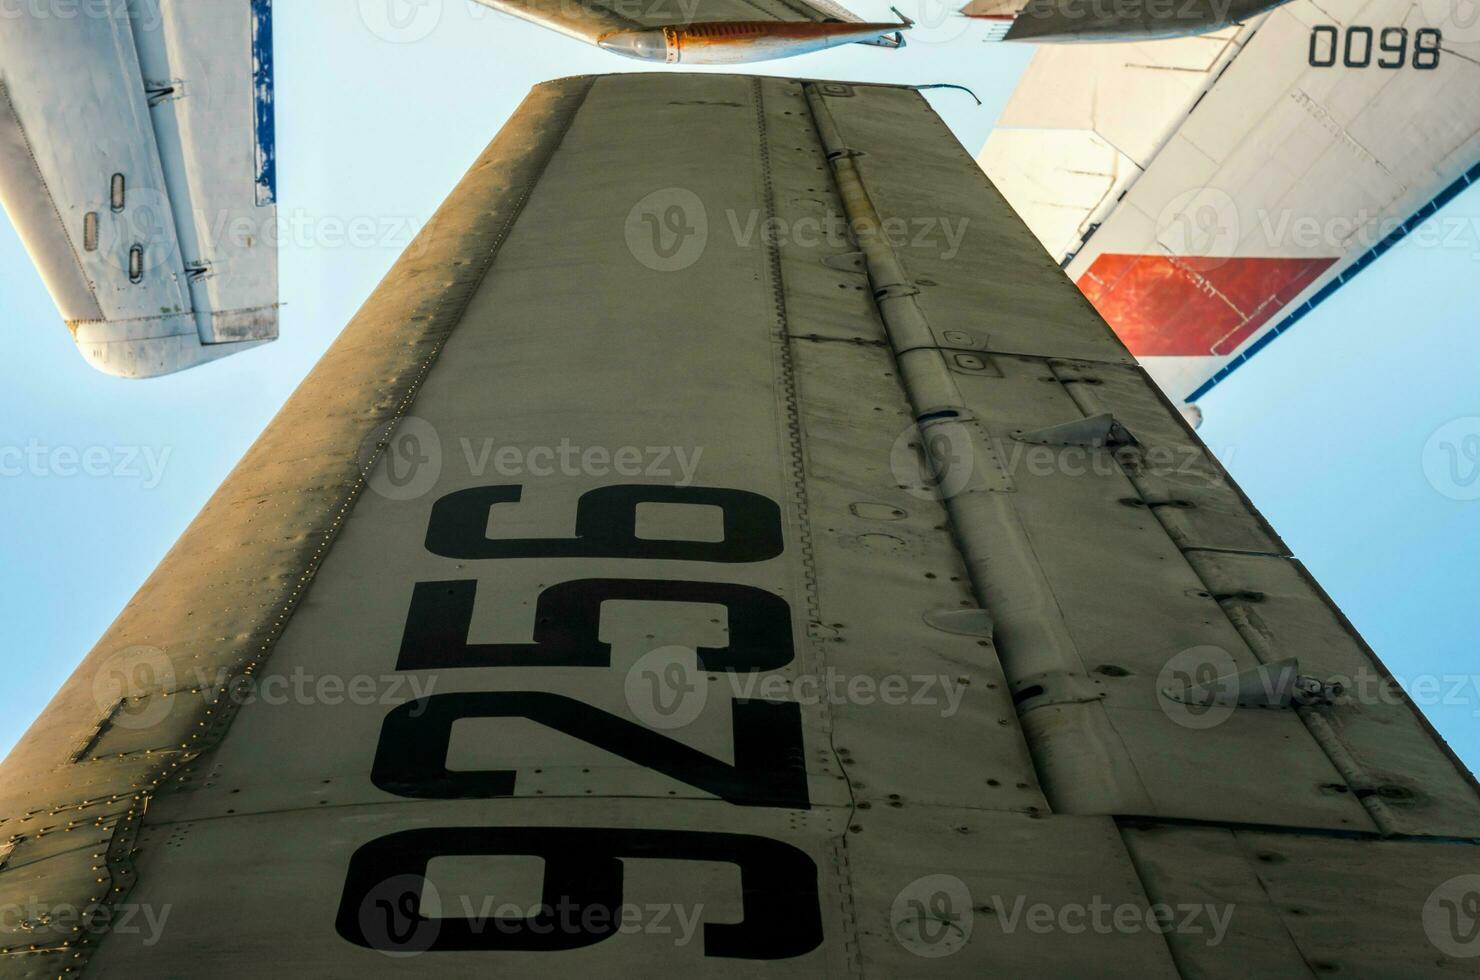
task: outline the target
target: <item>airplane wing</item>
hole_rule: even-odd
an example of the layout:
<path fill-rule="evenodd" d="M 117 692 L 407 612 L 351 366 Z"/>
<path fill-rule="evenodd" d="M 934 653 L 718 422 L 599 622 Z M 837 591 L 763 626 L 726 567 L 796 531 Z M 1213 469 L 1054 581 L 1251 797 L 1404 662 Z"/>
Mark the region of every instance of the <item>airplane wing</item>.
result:
<path fill-rule="evenodd" d="M 901 22 L 867 23 L 832 0 L 644 0 L 638 4 L 627 0 L 476 0 L 482 4 L 594 44 L 621 56 L 658 63 L 733 64 L 789 57 L 849 42 L 896 48 L 904 46 L 902 31 L 912 25 L 901 14 Z"/>
<path fill-rule="evenodd" d="M 276 339 L 278 319 L 276 196 L 271 0 L 113 0 L 76 5 L 70 17 L 47 5 L 20 5 L 0 32 L 0 203 L 13 221 L 84 357 L 98 370 L 124 377 L 147 377 L 178 371 Z"/>
<path fill-rule="evenodd" d="M 986 39 L 1043 43 L 1128 41 L 1193 36 L 1240 24 L 1288 0 L 972 0 L 959 11 L 969 18 L 994 22 L 1000 28 Z"/>
<path fill-rule="evenodd" d="M 0 970 L 35 976 L 477 976 L 962 977 L 1463 976 L 1473 964 L 1480 797 L 1463 768 L 915 90 L 899 87 L 722 75 L 626 74 L 550 81 L 531 94 L 0 769 L 0 926 Z"/>
<path fill-rule="evenodd" d="M 1379 0 L 1338 8 L 1297 0 L 1248 25 L 1203 37 L 1152 43 L 1040 48 L 980 156 L 983 168 L 1132 350 L 1177 402 L 1194 402 L 1409 233 L 1480 174 L 1480 32 L 1436 17 L 1453 6 Z"/>

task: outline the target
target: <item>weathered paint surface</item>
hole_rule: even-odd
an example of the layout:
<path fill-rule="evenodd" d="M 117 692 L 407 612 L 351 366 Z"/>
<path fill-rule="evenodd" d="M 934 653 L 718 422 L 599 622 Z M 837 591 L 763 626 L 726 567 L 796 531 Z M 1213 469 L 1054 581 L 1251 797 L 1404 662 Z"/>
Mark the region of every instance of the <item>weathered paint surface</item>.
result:
<path fill-rule="evenodd" d="M 1426 908 L 1480 868 L 1480 796 L 1402 693 L 1336 702 L 1189 706 L 1164 694 L 1211 671 L 1250 671 L 1295 657 L 1310 678 L 1386 677 L 1371 653 L 913 89 L 670 72 L 564 80 L 536 88 L 0 769 L 0 907 L 170 910 L 164 926 L 70 931 L 59 916 L 0 919 L 0 975 L 442 976 L 541 975 L 1197 977 L 1238 974 L 1466 975 Z M 1118 909 L 1144 928 L 1029 929 L 1015 910 Z M 1150 929 L 1161 905 L 1200 910 L 1200 931 Z"/>

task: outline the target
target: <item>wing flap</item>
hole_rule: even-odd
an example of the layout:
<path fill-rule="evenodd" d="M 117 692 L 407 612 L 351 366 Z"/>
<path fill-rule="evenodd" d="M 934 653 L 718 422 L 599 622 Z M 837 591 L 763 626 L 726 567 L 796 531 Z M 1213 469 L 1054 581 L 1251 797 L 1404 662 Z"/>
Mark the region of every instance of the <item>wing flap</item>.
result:
<path fill-rule="evenodd" d="M 154 131 L 161 146 L 171 198 L 181 215 L 176 224 L 203 343 L 271 340 L 277 336 L 278 233 L 270 0 L 144 0 L 133 15 L 144 77 L 156 91 L 170 90 L 152 100 Z"/>

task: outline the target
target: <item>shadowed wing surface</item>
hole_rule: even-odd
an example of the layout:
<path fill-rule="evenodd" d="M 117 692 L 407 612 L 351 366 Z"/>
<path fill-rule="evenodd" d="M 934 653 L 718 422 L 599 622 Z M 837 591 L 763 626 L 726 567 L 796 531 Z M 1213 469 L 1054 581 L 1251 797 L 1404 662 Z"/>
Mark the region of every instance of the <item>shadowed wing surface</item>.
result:
<path fill-rule="evenodd" d="M 1480 803 L 1471 780 L 1396 687 L 1377 661 L 914 89 L 887 86 L 670 73 L 561 79 L 535 89 L 0 769 L 0 908 L 103 908 L 119 927 L 85 929 L 59 915 L 0 916 L 0 975 L 150 976 L 300 974 L 334 976 L 1179 977 L 1256 974 L 1463 975 L 1445 915 L 1480 867 Z M 1202 697 L 1207 684 L 1242 675 L 1237 702 Z M 1156 927 L 1161 907 L 1181 909 L 1177 930 Z"/>

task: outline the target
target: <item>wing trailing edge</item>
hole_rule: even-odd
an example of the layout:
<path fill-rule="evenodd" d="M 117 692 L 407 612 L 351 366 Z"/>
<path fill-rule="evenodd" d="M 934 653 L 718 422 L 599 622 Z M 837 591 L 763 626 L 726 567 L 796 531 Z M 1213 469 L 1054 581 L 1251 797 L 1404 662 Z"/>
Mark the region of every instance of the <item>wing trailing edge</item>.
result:
<path fill-rule="evenodd" d="M 993 39 L 1037 43 L 1106 42 L 1142 41 L 1185 37 L 1221 30 L 1245 22 L 1289 0 L 973 0 L 960 10 L 964 16 L 1006 25 Z"/>

